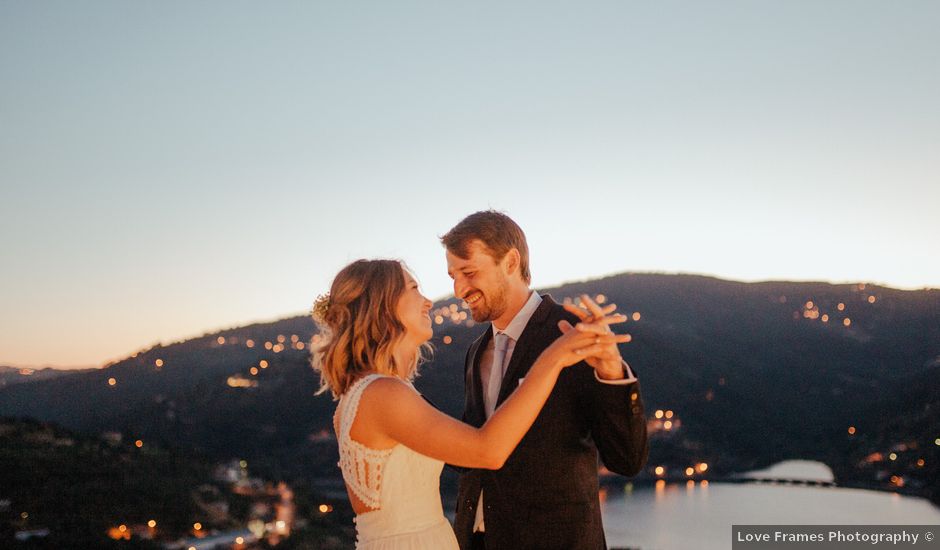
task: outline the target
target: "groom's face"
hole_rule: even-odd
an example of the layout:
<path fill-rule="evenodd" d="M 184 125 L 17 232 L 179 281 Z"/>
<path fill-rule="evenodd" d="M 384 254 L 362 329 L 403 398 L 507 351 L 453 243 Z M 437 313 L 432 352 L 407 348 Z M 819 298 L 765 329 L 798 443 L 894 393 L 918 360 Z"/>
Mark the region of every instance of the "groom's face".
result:
<path fill-rule="evenodd" d="M 449 274 L 453 280 L 455 296 L 465 301 L 469 308 L 474 321 L 479 322 L 491 321 L 500 317 L 506 310 L 509 285 L 509 276 L 501 262 L 496 260 L 482 241 L 473 240 L 467 248 L 468 254 L 466 258 L 460 258 L 448 250 L 446 255 Z"/>

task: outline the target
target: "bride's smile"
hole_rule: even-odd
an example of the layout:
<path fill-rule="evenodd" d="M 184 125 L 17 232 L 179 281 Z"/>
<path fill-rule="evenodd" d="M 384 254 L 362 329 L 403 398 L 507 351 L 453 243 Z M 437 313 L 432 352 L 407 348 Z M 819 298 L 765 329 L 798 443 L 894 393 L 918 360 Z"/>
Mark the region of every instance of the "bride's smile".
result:
<path fill-rule="evenodd" d="M 398 302 L 396 312 L 405 329 L 405 337 L 413 346 L 418 346 L 430 339 L 433 335 L 432 323 L 430 313 L 433 303 L 420 293 L 418 284 L 414 278 L 407 270 L 403 268 L 403 273 L 405 280 L 405 290 Z"/>

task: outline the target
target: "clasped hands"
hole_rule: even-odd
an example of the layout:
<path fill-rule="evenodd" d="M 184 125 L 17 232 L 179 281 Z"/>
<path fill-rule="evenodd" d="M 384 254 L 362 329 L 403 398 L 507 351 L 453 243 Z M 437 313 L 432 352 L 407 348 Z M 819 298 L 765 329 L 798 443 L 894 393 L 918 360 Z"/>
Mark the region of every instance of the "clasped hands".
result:
<path fill-rule="evenodd" d="M 565 309 L 579 318 L 580 322 L 573 326 L 568 321 L 560 321 L 559 326 L 560 330 L 565 334 L 572 330 L 597 334 L 595 342 L 600 345 L 593 346 L 590 354 L 585 357 L 585 362 L 594 369 L 598 377 L 605 380 L 619 380 L 625 377 L 622 357 L 616 344 L 629 341 L 629 335 L 615 335 L 609 325 L 625 322 L 628 317 L 619 313 L 613 313 L 616 309 L 616 305 L 612 304 L 602 307 L 587 295 L 583 293 L 580 298 L 582 307 L 572 304 L 564 304 Z"/>

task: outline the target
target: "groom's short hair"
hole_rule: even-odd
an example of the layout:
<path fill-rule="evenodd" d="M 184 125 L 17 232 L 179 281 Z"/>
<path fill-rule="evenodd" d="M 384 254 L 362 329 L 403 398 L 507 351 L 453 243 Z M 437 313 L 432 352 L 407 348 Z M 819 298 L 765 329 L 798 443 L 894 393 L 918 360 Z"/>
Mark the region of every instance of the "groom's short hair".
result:
<path fill-rule="evenodd" d="M 463 259 L 469 258 L 469 245 L 474 240 L 480 240 L 487 248 L 489 253 L 496 261 L 500 261 L 513 248 L 518 250 L 520 257 L 520 274 L 527 285 L 532 281 L 529 269 L 529 254 L 525 235 L 521 228 L 508 216 L 504 213 L 492 210 L 475 212 L 466 217 L 449 231 L 441 237 L 441 242 L 449 252 Z"/>

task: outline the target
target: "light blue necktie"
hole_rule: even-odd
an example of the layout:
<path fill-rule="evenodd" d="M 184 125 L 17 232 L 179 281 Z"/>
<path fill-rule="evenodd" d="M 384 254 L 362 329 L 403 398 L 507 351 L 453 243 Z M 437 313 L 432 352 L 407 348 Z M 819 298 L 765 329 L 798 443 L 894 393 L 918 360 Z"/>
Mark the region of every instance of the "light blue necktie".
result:
<path fill-rule="evenodd" d="M 485 399 L 485 406 L 487 419 L 491 416 L 495 410 L 504 374 L 504 366 L 506 354 L 510 340 L 510 337 L 501 332 L 496 332 L 494 339 L 494 346 L 493 363 L 490 370 Z"/>

